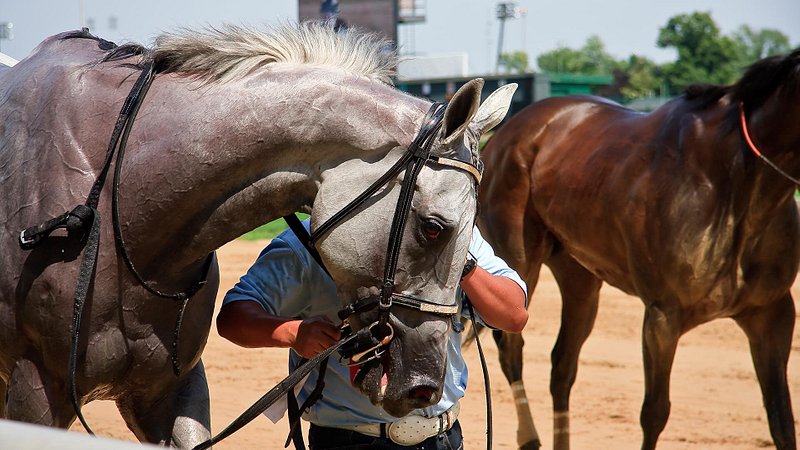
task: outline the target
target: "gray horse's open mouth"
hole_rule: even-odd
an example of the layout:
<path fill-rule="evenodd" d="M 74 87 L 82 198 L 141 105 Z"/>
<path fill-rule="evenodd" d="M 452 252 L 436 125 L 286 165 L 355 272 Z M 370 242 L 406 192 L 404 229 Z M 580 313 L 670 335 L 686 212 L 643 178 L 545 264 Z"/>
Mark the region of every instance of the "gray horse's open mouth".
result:
<path fill-rule="evenodd" d="M 436 395 L 437 391 L 433 388 L 429 386 L 419 386 L 409 390 L 409 399 L 413 401 L 417 401 L 428 404 L 433 403 L 434 396 Z"/>
<path fill-rule="evenodd" d="M 381 359 L 371 361 L 359 366 L 352 367 L 350 373 L 351 383 L 374 401 L 378 402 L 383 401 L 389 381 L 389 368 L 388 363 Z"/>

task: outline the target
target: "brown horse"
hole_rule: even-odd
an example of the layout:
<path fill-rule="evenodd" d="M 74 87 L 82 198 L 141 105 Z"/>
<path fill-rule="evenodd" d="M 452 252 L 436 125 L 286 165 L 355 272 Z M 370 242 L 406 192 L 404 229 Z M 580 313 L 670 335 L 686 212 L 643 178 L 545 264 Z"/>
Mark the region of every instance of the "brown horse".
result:
<path fill-rule="evenodd" d="M 693 327 L 718 318 L 731 317 L 747 335 L 774 443 L 779 450 L 796 448 L 795 427 L 787 382 L 787 367 L 795 318 L 795 306 L 789 290 L 797 274 L 800 255 L 798 212 L 794 197 L 800 166 L 800 49 L 788 56 L 767 58 L 751 66 L 737 83 L 730 86 L 697 86 L 650 114 L 639 113 L 600 98 L 585 96 L 550 98 L 531 105 L 514 116 L 492 137 L 483 154 L 487 175 L 481 187 L 480 228 L 499 254 L 524 276 L 532 294 L 543 263 L 551 269 L 560 287 L 563 305 L 561 327 L 552 355 L 551 390 L 554 414 L 554 447 L 561 450 L 569 447 L 569 395 L 576 376 L 579 353 L 595 322 L 600 287 L 604 281 L 644 301 L 643 344 L 645 394 L 640 417 L 644 449 L 653 449 L 670 413 L 669 386 L 671 368 L 679 338 Z M 518 397 L 524 397 L 520 335 L 502 334 L 497 336 L 503 370 Z M 527 406 L 520 413 L 519 445 L 539 446 Z"/>
<path fill-rule="evenodd" d="M 201 355 L 209 333 L 219 279 L 214 250 L 260 224 L 297 210 L 312 213 L 312 232 L 377 180 L 388 181 L 316 242 L 320 254 L 336 283 L 343 305 L 382 285 L 390 228 L 405 172 L 391 170 L 407 151 L 426 120 L 431 103 L 393 88 L 390 77 L 397 61 L 383 40 L 351 30 L 340 34 L 316 23 L 260 31 L 236 27 L 165 34 L 151 50 L 135 44 L 118 46 L 79 30 L 51 37 L 15 66 L 0 71 L 0 272 L 0 417 L 66 428 L 74 421 L 80 405 L 98 398 L 115 401 L 128 426 L 140 440 L 190 447 L 210 437 L 209 398 Z M 514 88 L 501 88 L 481 105 L 481 79 L 464 84 L 444 110 L 436 132 L 424 134 L 435 158 L 414 167 L 419 177 L 406 190 L 414 193 L 399 249 L 393 289 L 441 306 L 453 303 L 463 261 L 469 244 L 476 205 L 476 175 L 462 169 L 476 163 L 478 136 L 503 120 Z M 392 310 L 388 321 L 399 331 L 389 345 L 397 360 L 388 362 L 386 394 L 378 393 L 380 383 L 361 385 L 367 396 L 396 414 L 437 402 L 442 391 L 448 317 L 409 308 Z M 58 230 L 34 249 L 19 248 L 35 240 L 23 231 L 85 203 L 102 171 L 115 120 L 143 67 L 155 67 L 155 75 L 132 128 L 127 128 L 127 154 L 112 165 L 113 185 L 99 191 L 94 223 L 102 217 L 99 227 Z M 97 229 L 100 237 L 95 271 L 80 279 L 91 281 L 81 315 L 74 302 L 81 256 L 90 254 L 88 243 Z M 205 270 L 208 281 L 192 296 L 170 295 L 197 284 Z M 74 215 L 68 221 L 90 217 Z"/>

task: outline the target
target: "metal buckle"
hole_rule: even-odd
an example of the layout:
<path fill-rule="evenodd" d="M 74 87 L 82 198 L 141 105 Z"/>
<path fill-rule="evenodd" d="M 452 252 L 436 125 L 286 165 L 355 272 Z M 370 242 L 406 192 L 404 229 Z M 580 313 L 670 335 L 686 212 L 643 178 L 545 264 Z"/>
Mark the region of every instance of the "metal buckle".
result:
<path fill-rule="evenodd" d="M 35 239 L 27 239 L 25 236 L 25 232 L 28 230 L 22 230 L 19 235 L 19 241 L 21 245 L 25 245 L 33 243 Z"/>
<path fill-rule="evenodd" d="M 394 331 L 392 326 L 387 323 L 386 325 L 390 331 L 389 335 L 385 336 L 378 344 L 368 349 L 353 355 L 350 359 L 351 362 L 347 363 L 343 363 L 344 366 L 349 367 L 360 365 L 378 358 L 386 351 L 381 349 L 390 343 L 394 336 Z M 379 324 L 379 322 L 374 322 L 367 328 L 370 330 Z M 375 353 L 365 358 L 370 351 Z"/>

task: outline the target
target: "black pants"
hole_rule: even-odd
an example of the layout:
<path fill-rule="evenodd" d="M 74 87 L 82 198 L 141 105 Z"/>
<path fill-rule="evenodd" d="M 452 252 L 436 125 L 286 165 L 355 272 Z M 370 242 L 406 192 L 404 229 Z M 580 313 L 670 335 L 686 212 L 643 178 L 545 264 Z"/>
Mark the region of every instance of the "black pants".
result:
<path fill-rule="evenodd" d="M 317 426 L 312 423 L 309 430 L 309 446 L 311 450 L 358 450 L 362 449 L 391 450 L 407 450 L 411 449 L 422 450 L 462 450 L 462 434 L 460 424 L 457 420 L 451 429 L 439 435 L 434 436 L 414 446 L 404 446 L 394 443 L 388 438 L 375 437 L 348 430 Z"/>

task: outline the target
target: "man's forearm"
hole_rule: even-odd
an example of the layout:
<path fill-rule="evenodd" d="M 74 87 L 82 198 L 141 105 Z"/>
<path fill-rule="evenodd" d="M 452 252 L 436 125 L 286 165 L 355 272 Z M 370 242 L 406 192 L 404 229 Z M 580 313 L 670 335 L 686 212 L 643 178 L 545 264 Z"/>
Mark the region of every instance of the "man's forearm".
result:
<path fill-rule="evenodd" d="M 501 276 L 495 276 L 479 267 L 477 267 L 461 281 L 461 287 L 469 298 L 474 308 L 478 311 L 485 322 L 493 327 L 510 332 L 521 332 L 527 322 L 528 314 L 525 305 L 525 295 L 523 289 L 515 282 L 509 278 Z"/>
<path fill-rule="evenodd" d="M 223 306 L 217 318 L 217 327 L 220 335 L 238 345 L 250 348 L 275 347 L 289 348 L 295 343 L 300 320 L 278 317 L 270 315 L 257 303 L 249 301 L 237 301 Z"/>

